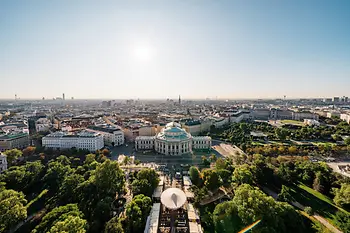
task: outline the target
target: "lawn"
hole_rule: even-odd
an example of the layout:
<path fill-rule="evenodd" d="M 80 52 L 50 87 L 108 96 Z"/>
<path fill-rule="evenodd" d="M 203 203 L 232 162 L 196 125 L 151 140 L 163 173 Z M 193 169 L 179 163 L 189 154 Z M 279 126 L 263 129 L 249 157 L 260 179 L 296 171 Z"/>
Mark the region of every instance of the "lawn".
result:
<path fill-rule="evenodd" d="M 292 195 L 295 200 L 296 201 L 305 206 L 310 206 L 314 211 L 318 213 L 325 218 L 330 221 L 333 225 L 337 226 L 337 222 L 336 222 L 334 217 L 337 211 L 343 211 L 347 213 L 349 213 L 347 211 L 334 205 L 333 201 L 328 197 L 312 189 L 301 183 L 300 184 L 291 186 L 292 191 Z"/>
<path fill-rule="evenodd" d="M 280 122 L 283 124 L 288 124 L 293 125 L 304 126 L 304 123 L 302 121 L 290 120 L 281 120 Z"/>
<path fill-rule="evenodd" d="M 312 142 L 313 145 L 320 146 L 327 146 L 332 147 L 338 145 L 336 143 L 328 142 Z"/>

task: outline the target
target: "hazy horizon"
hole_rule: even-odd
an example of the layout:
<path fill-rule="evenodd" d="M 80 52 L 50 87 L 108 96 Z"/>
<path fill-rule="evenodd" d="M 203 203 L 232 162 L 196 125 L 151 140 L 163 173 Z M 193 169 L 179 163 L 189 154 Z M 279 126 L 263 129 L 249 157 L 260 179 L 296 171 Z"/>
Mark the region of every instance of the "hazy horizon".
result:
<path fill-rule="evenodd" d="M 338 96 L 350 96 L 350 2 L 345 0 L 333 1 L 278 1 L 274 0 L 260 1 L 138 1 L 15 1 L 0 1 L 0 99 L 14 99 L 15 94 L 22 99 L 35 99 L 61 97 L 64 92 L 67 100 L 72 96 L 76 99 L 177 99 L 179 94 L 184 99 L 266 99 L 281 98 L 285 95 L 289 98 L 320 98 Z"/>

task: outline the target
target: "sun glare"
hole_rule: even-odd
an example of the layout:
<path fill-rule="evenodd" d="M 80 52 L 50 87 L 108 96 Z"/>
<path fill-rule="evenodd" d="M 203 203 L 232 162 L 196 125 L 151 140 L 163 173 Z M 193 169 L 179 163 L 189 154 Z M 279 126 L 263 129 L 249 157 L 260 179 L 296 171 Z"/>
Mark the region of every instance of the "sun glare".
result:
<path fill-rule="evenodd" d="M 154 49 L 150 46 L 138 46 L 134 48 L 134 55 L 136 59 L 143 61 L 148 61 L 152 60 L 152 59 L 154 55 Z"/>

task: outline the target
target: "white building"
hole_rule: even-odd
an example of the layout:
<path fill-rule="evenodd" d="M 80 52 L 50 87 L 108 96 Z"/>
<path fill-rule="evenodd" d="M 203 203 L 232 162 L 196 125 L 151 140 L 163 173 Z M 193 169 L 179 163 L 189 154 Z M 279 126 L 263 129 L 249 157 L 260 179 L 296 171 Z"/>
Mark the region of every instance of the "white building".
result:
<path fill-rule="evenodd" d="M 0 154 L 0 173 L 1 173 L 6 170 L 7 170 L 7 159 L 6 155 L 5 155 L 1 153 Z"/>
<path fill-rule="evenodd" d="M 51 123 L 49 119 L 45 118 L 41 118 L 39 119 L 35 122 L 36 133 L 37 132 L 45 132 L 49 131 L 50 127 L 51 127 Z"/>
<path fill-rule="evenodd" d="M 304 119 L 304 124 L 310 126 L 319 126 L 320 124 L 320 122 L 316 120 L 312 119 Z"/>
<path fill-rule="evenodd" d="M 340 117 L 341 120 L 346 121 L 349 125 L 350 123 L 350 113 L 346 114 L 341 114 Z"/>
<path fill-rule="evenodd" d="M 85 149 L 91 151 L 95 151 L 100 149 L 104 147 L 104 140 L 101 134 L 96 132 L 82 131 L 76 134 L 69 133 L 59 131 L 61 132 L 56 132 L 48 135 L 42 138 L 42 145 L 47 148 L 60 149 L 71 149 L 69 148 Z"/>
<path fill-rule="evenodd" d="M 101 126 L 90 126 L 86 129 L 89 131 L 97 132 L 101 134 L 103 137 L 105 146 L 106 145 L 113 146 L 117 146 L 125 144 L 124 143 L 124 134 L 122 130 L 118 128 L 107 126 L 109 127 Z"/>
<path fill-rule="evenodd" d="M 211 138 L 206 136 L 204 137 L 194 137 L 183 129 L 180 124 L 174 122 L 170 122 L 155 136 L 142 136 L 136 137 L 135 142 L 135 146 L 136 150 L 147 150 L 154 149 L 156 152 L 167 155 L 179 155 L 188 153 L 192 152 L 192 149 L 211 149 Z"/>

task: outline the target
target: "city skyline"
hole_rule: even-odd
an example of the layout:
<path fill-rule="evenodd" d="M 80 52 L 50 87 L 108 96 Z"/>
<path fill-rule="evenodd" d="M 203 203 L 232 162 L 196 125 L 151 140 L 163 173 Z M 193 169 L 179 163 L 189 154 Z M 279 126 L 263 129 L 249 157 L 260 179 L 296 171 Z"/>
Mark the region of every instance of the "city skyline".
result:
<path fill-rule="evenodd" d="M 297 1 L 289 2 L 267 1 L 199 1 L 148 1 L 106 1 L 102 2 L 86 1 L 38 1 L 34 2 L 22 1 L 1 1 L 0 6 L 0 75 L 1 86 L 0 99 L 13 99 L 16 94 L 22 99 L 49 99 L 66 94 L 66 98 L 85 99 L 176 99 L 180 93 L 182 99 L 236 99 L 281 98 L 285 95 L 289 98 L 319 98 L 350 95 L 350 32 L 348 22 L 350 22 L 350 1 Z"/>

